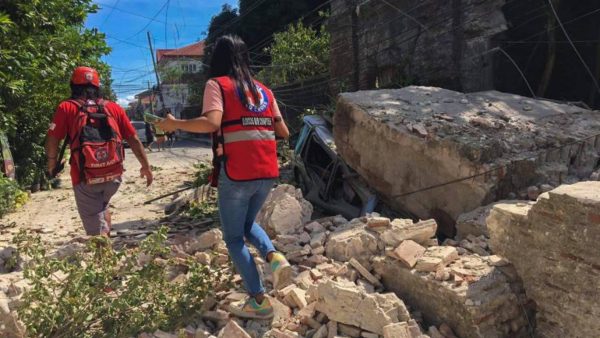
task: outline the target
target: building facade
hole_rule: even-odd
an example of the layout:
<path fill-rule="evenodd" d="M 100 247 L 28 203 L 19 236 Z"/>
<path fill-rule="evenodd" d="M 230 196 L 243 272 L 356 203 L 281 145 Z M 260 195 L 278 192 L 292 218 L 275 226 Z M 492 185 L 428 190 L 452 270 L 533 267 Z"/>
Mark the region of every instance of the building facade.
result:
<path fill-rule="evenodd" d="M 202 75 L 204 69 L 202 61 L 205 45 L 204 41 L 200 41 L 177 49 L 158 49 L 156 53 L 158 70 L 161 83 L 162 99 L 164 103 L 158 97 L 158 103 L 156 107 L 159 111 L 163 108 L 171 111 L 177 118 L 194 116 L 194 112 L 200 113 L 200 107 L 193 106 L 190 102 L 190 84 L 196 79 Z"/>

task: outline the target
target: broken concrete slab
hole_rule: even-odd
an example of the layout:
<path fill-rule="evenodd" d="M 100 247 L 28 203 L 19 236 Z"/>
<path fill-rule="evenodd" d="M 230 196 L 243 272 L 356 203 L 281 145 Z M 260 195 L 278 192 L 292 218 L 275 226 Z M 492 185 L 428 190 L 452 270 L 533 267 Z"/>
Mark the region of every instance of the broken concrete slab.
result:
<path fill-rule="evenodd" d="M 316 310 L 327 315 L 328 318 L 344 324 L 356 326 L 368 331 L 380 334 L 383 334 L 383 327 L 390 324 L 402 321 L 406 321 L 410 319 L 409 314 L 403 302 L 393 294 L 367 294 L 357 289 L 356 286 L 348 285 L 330 280 L 317 285 L 317 297 Z"/>
<path fill-rule="evenodd" d="M 410 338 L 414 337 L 410 334 L 408 324 L 407 322 L 402 322 L 398 323 L 390 324 L 383 328 L 383 334 L 384 338 Z"/>
<path fill-rule="evenodd" d="M 493 91 L 465 94 L 439 88 L 410 86 L 400 89 L 362 91 L 339 94 L 334 120 L 334 136 L 337 150 L 347 163 L 361 175 L 376 190 L 390 201 L 393 207 L 407 211 L 422 219 L 435 218 L 440 222 L 440 230 L 450 236 L 454 236 L 454 223 L 459 215 L 495 201 L 506 198 L 511 193 L 525 192 L 528 186 L 546 183 L 557 185 L 570 175 L 575 179 L 582 179 L 590 176 L 598 164 L 600 145 L 600 120 L 600 114 L 573 105 L 561 104 Z M 484 172 L 488 174 L 427 190 L 423 189 Z M 572 142 L 575 138 L 585 140 L 578 144 Z M 438 119 L 440 113 L 451 119 Z M 415 124 L 420 126 L 415 134 Z M 555 146 L 569 144 L 562 148 Z"/>
<path fill-rule="evenodd" d="M 372 274 L 361 264 L 355 259 L 351 258 L 349 262 L 350 265 L 354 268 L 369 282 L 375 286 L 381 286 L 381 284 L 379 280 Z"/>
<path fill-rule="evenodd" d="M 208 249 L 213 247 L 223 240 L 223 236 L 221 230 L 217 229 L 212 229 L 201 234 L 198 237 L 190 239 L 190 240 L 184 243 L 184 249 L 186 253 L 191 254 Z"/>
<path fill-rule="evenodd" d="M 341 262 L 346 262 L 353 258 L 364 265 L 368 265 L 371 257 L 380 253 L 379 240 L 375 234 L 367 230 L 365 224 L 331 233 L 328 241 L 325 247 L 327 257 L 334 259 Z"/>
<path fill-rule="evenodd" d="M 408 240 L 412 240 L 422 245 L 427 245 L 430 239 L 435 236 L 437 228 L 437 224 L 435 220 L 431 219 L 414 223 L 408 219 L 395 219 L 391 224 L 391 226 L 381 233 L 380 237 L 386 246 L 391 246 L 396 247 L 403 241 Z"/>
<path fill-rule="evenodd" d="M 251 336 L 233 320 L 230 320 L 227 324 L 221 331 L 218 336 L 218 338 L 251 338 Z"/>
<path fill-rule="evenodd" d="M 485 206 L 479 207 L 471 211 L 461 214 L 456 221 L 456 240 L 461 241 L 459 240 L 465 239 L 469 234 L 477 237 L 483 235 L 489 238 L 489 234 L 486 223 L 486 219 L 496 203 L 505 203 L 508 201 L 500 201 Z"/>
<path fill-rule="evenodd" d="M 564 185 L 541 195 L 535 204 L 496 204 L 487 221 L 490 232 L 490 244 L 494 252 L 507 258 L 513 263 L 517 273 L 522 279 L 527 294 L 537 305 L 537 334 L 544 337 L 595 337 L 600 330 L 598 298 L 600 300 L 600 288 L 598 282 L 600 267 L 600 252 L 597 247 L 600 240 L 600 182 L 587 181 L 569 185 Z"/>
<path fill-rule="evenodd" d="M 521 309 L 528 308 L 528 301 L 524 294 L 513 291 L 513 283 L 518 284 L 518 281 L 512 281 L 497 268 L 491 266 L 481 257 L 474 255 L 466 255 L 453 262 L 446 268 L 453 277 L 460 279 L 461 283 L 451 280 L 437 280 L 434 272 L 421 273 L 414 269 L 410 270 L 397 260 L 389 257 L 377 257 L 373 263 L 375 272 L 382 276 L 382 281 L 387 290 L 393 291 L 415 310 L 421 312 L 428 323 L 436 324 L 447 323 L 463 338 L 474 338 L 529 337 L 525 312 Z"/>
<path fill-rule="evenodd" d="M 433 246 L 428 248 L 427 248 L 423 255 L 417 259 L 415 267 L 416 271 L 427 272 L 435 272 L 439 269 L 444 267 L 460 257 L 456 248 L 451 246 Z"/>
<path fill-rule="evenodd" d="M 274 237 L 281 234 L 293 234 L 303 229 L 304 224 L 310 220 L 313 209 L 311 204 L 303 198 L 300 190 L 290 185 L 283 184 L 278 186 L 272 190 L 256 218 L 257 223 L 262 225 L 270 236 Z"/>
<path fill-rule="evenodd" d="M 422 257 L 426 250 L 426 248 L 411 240 L 405 240 L 395 249 L 393 251 L 395 259 L 396 258 L 405 265 L 409 269 L 414 267 L 418 259 Z"/>

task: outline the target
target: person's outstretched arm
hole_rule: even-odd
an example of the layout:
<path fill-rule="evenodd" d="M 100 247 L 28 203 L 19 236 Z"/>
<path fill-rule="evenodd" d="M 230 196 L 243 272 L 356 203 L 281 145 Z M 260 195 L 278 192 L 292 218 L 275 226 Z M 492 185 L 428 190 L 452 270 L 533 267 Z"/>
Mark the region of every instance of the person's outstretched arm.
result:
<path fill-rule="evenodd" d="M 216 131 L 220 128 L 223 112 L 218 110 L 213 110 L 205 113 L 200 117 L 188 120 L 184 120 L 176 119 L 173 115 L 169 114 L 161 121 L 156 123 L 156 126 L 161 129 L 170 132 L 179 129 L 184 131 L 196 133 L 211 133 Z"/>

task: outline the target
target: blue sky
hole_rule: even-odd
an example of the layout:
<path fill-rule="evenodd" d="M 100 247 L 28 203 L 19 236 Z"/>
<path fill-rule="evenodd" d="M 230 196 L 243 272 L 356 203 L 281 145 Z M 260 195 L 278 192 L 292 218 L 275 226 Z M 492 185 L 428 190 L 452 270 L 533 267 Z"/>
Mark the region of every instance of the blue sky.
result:
<path fill-rule="evenodd" d="M 151 54 L 149 50 L 146 32 L 150 30 L 153 40 L 153 48 L 178 48 L 202 39 L 208 27 L 211 17 L 219 12 L 223 4 L 228 3 L 237 7 L 237 0 L 98 0 L 93 1 L 101 7 L 98 13 L 90 14 L 86 22 L 86 28 L 96 28 L 107 35 L 107 41 L 112 50 L 111 54 L 103 59 L 111 65 L 113 71 L 112 76 L 114 80 L 113 86 L 121 104 L 125 105 L 137 93 L 147 88 L 149 80 L 153 85 L 156 81 L 152 68 Z"/>

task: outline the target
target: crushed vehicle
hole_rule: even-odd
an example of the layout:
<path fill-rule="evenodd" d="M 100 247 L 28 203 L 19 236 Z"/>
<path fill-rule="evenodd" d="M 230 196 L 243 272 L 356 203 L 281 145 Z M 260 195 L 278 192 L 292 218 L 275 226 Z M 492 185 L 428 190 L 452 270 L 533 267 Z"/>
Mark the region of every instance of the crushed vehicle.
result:
<path fill-rule="evenodd" d="M 358 174 L 351 169 L 337 153 L 330 123 L 320 116 L 308 115 L 303 118 L 303 127 L 293 142 L 294 149 L 293 166 L 295 179 L 302 191 L 305 198 L 312 203 L 333 214 L 340 214 L 348 219 L 359 217 L 374 211 L 378 204 L 378 198 L 374 192 Z"/>

